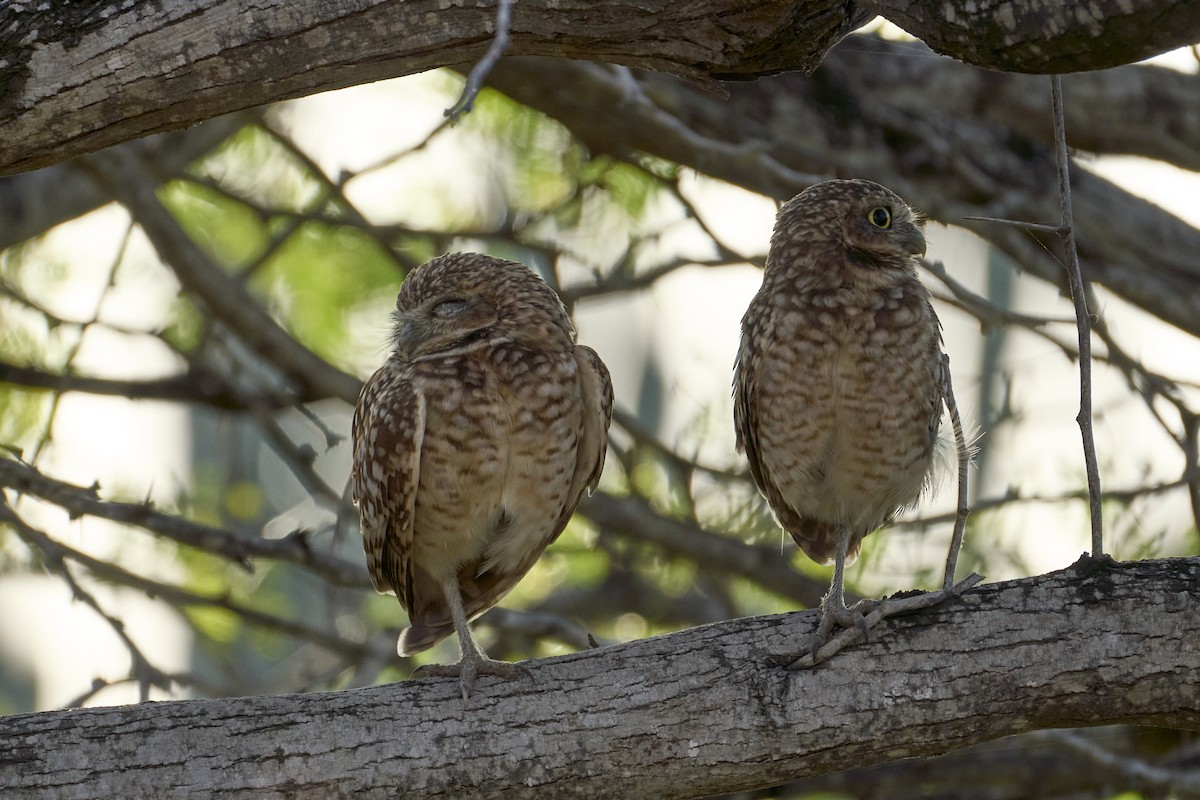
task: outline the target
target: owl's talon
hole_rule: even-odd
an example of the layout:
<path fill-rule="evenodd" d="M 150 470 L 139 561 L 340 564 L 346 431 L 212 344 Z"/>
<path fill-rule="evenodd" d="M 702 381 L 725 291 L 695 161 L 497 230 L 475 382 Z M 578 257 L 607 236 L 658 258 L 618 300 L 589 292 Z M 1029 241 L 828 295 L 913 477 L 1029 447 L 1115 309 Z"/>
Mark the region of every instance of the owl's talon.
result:
<path fill-rule="evenodd" d="M 841 596 L 833 600 L 828 595 L 823 599 L 821 609 L 822 615 L 812 645 L 811 651 L 813 662 L 817 662 L 817 652 L 833 636 L 835 627 L 847 629 L 857 628 L 861 634 L 864 641 L 870 641 L 870 626 L 866 618 L 880 603 L 875 600 L 862 600 L 847 608 Z"/>
<path fill-rule="evenodd" d="M 533 683 L 533 672 L 523 665 L 483 657 L 479 659 L 465 658 L 455 664 L 447 665 L 424 665 L 414 670 L 409 679 L 422 679 L 440 677 L 458 677 L 464 706 L 465 708 L 478 676 L 491 675 L 507 680 L 526 679 Z"/>

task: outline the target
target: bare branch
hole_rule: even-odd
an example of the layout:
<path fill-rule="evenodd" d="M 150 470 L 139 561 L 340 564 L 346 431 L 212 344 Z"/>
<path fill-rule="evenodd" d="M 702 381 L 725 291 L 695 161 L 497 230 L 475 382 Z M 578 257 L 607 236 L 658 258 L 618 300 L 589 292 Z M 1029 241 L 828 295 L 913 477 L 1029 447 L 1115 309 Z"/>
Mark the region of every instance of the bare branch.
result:
<path fill-rule="evenodd" d="M 631 91 L 614 71 L 592 64 L 531 59 L 503 59 L 492 72 L 491 84 L 513 98 L 541 110 L 565 124 L 594 151 L 626 158 L 633 148 L 783 200 L 808 185 L 796 175 L 866 176 L 897 189 L 930 216 L 946 224 L 961 225 L 966 215 L 1042 220 L 1057 216 L 1053 139 L 1022 141 L 1016 149 L 1010 127 L 980 123 L 975 114 L 953 114 L 909 94 L 884 92 L 863 76 L 904 74 L 917 59 L 898 51 L 875 52 L 880 43 L 868 39 L 872 52 L 853 51 L 857 38 L 834 50 L 813 79 L 791 73 L 732 86 L 730 99 L 725 102 L 659 75 L 637 75 L 637 87 L 656 109 L 639 101 L 623 104 Z M 1077 171 L 1072 180 L 1075 232 L 1088 278 L 1186 331 L 1200 335 L 1200 270 L 1193 255 L 1200 250 L 1200 230 L 1090 173 Z M 966 227 L 997 245 L 1025 271 L 1059 286 L 1065 285 L 1062 269 L 1028 233 L 985 223 L 968 223 Z M 1189 78 L 1191 108 L 1200 103 L 1200 80 Z M 544 92 L 546 83 L 573 87 L 570 92 Z M 826 99 L 832 91 L 840 100 L 832 117 Z M 621 114 L 595 115 L 596 107 L 621 108 Z M 991 84 L 983 82 L 980 95 L 992 96 Z M 993 74 L 988 81 L 1007 80 Z"/>
<path fill-rule="evenodd" d="M 1065 129 L 1061 77 L 1056 75 L 1051 77 L 1051 92 L 1055 126 L 1056 159 L 1061 210 L 1060 235 L 1065 246 L 1070 292 L 1075 308 L 1078 331 L 1080 382 L 1080 409 L 1076 419 L 1081 431 L 1088 486 L 1091 527 L 1091 553 L 1094 558 L 1104 555 L 1101 488 L 1092 423 L 1091 336 L 1092 317 L 1086 302 L 1086 286 L 1082 275 L 1076 243 L 1070 181 L 1070 170 Z"/>
<path fill-rule="evenodd" d="M 1195 777 L 1182 768 L 1188 755 L 1182 745 L 1160 757 L 1164 736 L 1163 730 L 1128 726 L 1107 726 L 1072 733 L 1108 750 L 1118 749 L 1123 757 L 1099 761 L 1054 739 L 1054 732 L 1021 734 L 931 758 L 905 760 L 801 780 L 780 788 L 775 794 L 754 796 L 804 796 L 821 792 L 863 800 L 892 800 L 910 795 L 917 786 L 923 800 L 962 800 L 966 798 L 987 798 L 991 800 L 1057 800 L 1111 797 L 1118 787 L 1153 797 L 1160 788 L 1143 783 L 1137 776 L 1137 766 L 1145 763 L 1180 774 L 1171 796 L 1189 800 L 1200 798 L 1200 792 L 1185 788 Z"/>
<path fill-rule="evenodd" d="M 744 544 L 731 537 L 700 529 L 684 522 L 659 515 L 643 500 L 633 497 L 617 498 L 604 493 L 598 493 L 580 501 L 579 512 L 599 527 L 612 530 L 622 535 L 656 545 L 679 556 L 745 577 L 782 596 L 793 599 L 811 608 L 818 606 L 826 584 L 795 571 L 777 548 Z"/>
<path fill-rule="evenodd" d="M 1077 732 L 1069 730 L 1039 731 L 1029 737 L 1035 741 L 1039 739 L 1068 748 L 1091 762 L 1090 766 L 1102 768 L 1106 771 L 1124 775 L 1129 782 L 1147 790 L 1164 792 L 1173 795 L 1184 793 L 1194 796 L 1200 794 L 1200 771 L 1166 767 L 1150 764 L 1141 759 L 1111 751 Z"/>
<path fill-rule="evenodd" d="M 99 487 L 80 487 L 48 477 L 31 466 L 12 459 L 0 458 L 0 487 L 39 497 L 62 508 L 73 517 L 87 515 L 140 527 L 166 539 L 203 550 L 230 560 L 249 570 L 252 558 L 266 558 L 292 563 L 312 569 L 337 585 L 364 587 L 369 585 L 363 566 L 314 549 L 303 534 L 276 539 L 240 536 L 154 509 L 150 505 L 104 500 L 99 497 Z"/>
<path fill-rule="evenodd" d="M 140 162 L 122 151 L 113 150 L 92 157 L 91 163 L 105 187 L 126 206 L 154 245 L 160 256 L 174 271 L 183 286 L 198 298 L 249 346 L 261 355 L 291 381 L 300 401 L 337 397 L 354 404 L 362 381 L 335 368 L 298 342 L 274 320 L 237 280 L 216 266 L 187 235 L 155 196 L 155 184 Z"/>
<path fill-rule="evenodd" d="M 934 6 L 908 0 L 866 0 L 867 6 L 939 51 L 975 65 L 1008 72 L 1057 73 L 1102 69 L 1143 59 L 1175 47 L 1186 46 L 1200 36 L 1200 9 L 1189 3 L 1164 5 L 1123 2 L 1119 0 L 1093 0 L 1085 8 L 1072 4 L 1046 4 L 1037 0 L 1011 0 L 1001 4 L 979 3 L 968 0 L 942 0 Z"/>
<path fill-rule="evenodd" d="M 221 114 L 284 99 L 469 62 L 484 54 L 496 25 L 496 3 L 447 6 L 434 0 L 301 6 L 282 0 L 265 0 L 252 5 L 242 0 L 168 1 L 157 5 L 110 6 L 100 15 L 93 7 L 10 4 L 8 17 L 0 22 L 0 111 L 6 134 L 0 142 L 0 175 L 39 167 L 151 133 L 183 127 Z M 635 12 L 619 2 L 576 5 L 568 15 L 556 0 L 524 0 L 515 5 L 509 51 L 516 54 L 598 59 L 673 72 L 713 86 L 714 79 L 755 76 L 790 69 L 813 69 L 830 45 L 867 20 L 868 14 L 841 0 L 813 0 L 799 5 L 783 0 L 748 5 L 727 0 L 705 0 L 683 6 L 664 0 L 640 4 Z"/>
<path fill-rule="evenodd" d="M 311 642 L 355 660 L 378 656 L 391 650 L 381 645 L 378 638 L 365 641 L 353 641 L 302 620 L 290 619 L 266 612 L 225 595 L 207 594 L 190 591 L 171 584 L 138 575 L 115 564 L 98 559 L 65 545 L 31 526 L 15 512 L 4 498 L 0 496 L 0 522 L 10 525 L 26 544 L 52 561 L 71 561 L 85 568 L 98 578 L 143 592 L 149 597 L 160 598 L 180 608 L 195 607 L 224 609 L 235 615 L 245 623 L 271 630 L 302 641 Z"/>
<path fill-rule="evenodd" d="M 193 365 L 183 374 L 157 379 L 115 379 L 94 377 L 72 373 L 60 374 L 0 361 L 0 382 L 35 389 L 49 390 L 59 393 L 78 392 L 97 395 L 200 404 L 227 410 L 276 409 L 290 406 L 295 403 L 295 398 L 266 390 L 254 394 L 228 384 L 223 376 L 203 367 Z"/>
<path fill-rule="evenodd" d="M 1030 729 L 1125 722 L 1200 727 L 1200 684 L 1179 678 L 1200 671 L 1200 650 L 1182 641 L 1200 602 L 1200 558 L 1113 565 L 1088 560 L 1047 576 L 978 587 L 955 602 L 889 621 L 872 643 L 851 648 L 816 669 L 792 672 L 770 665 L 769 653 L 797 651 L 809 640 L 815 611 L 727 621 L 644 640 L 530 663 L 535 683 L 483 679 L 465 713 L 453 679 L 412 681 L 353 692 L 177 702 L 24 715 L 0 719 L 0 737 L 23 768 L 0 771 L 0 793 L 28 797 L 50 785 L 62 796 L 94 795 L 96 786 L 115 796 L 184 796 L 202 781 L 211 797 L 279 797 L 299 790 L 371 797 L 561 798 L 696 797 L 948 750 Z"/>
<path fill-rule="evenodd" d="M 951 540 L 948 551 L 942 589 L 945 593 L 950 591 L 954 584 L 956 566 L 964 535 L 966 521 L 970 511 L 969 500 L 968 474 L 970 459 L 970 451 L 964 432 L 953 388 L 949 356 L 943 353 L 942 362 L 944 389 L 944 402 L 950 418 L 956 445 L 957 465 L 957 506 Z"/>
<path fill-rule="evenodd" d="M 493 38 L 485 54 L 469 73 L 462 93 L 458 101 L 444 112 L 444 116 L 452 121 L 457 120 L 463 113 L 469 113 L 486 77 L 504 52 L 509 42 L 511 11 L 514 0 L 498 0 Z"/>

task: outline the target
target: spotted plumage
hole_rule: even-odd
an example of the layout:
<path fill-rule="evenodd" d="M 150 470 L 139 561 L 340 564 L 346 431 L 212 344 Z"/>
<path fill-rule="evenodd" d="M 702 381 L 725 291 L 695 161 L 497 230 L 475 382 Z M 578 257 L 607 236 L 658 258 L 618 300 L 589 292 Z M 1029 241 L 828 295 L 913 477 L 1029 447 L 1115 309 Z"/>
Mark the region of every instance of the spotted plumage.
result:
<path fill-rule="evenodd" d="M 861 611 L 845 608 L 841 570 L 857 555 L 863 538 L 916 502 L 929 481 L 941 412 L 943 388 L 940 327 L 928 293 L 917 277 L 916 258 L 926 252 L 921 220 L 900 197 L 884 187 L 866 180 L 836 180 L 813 185 L 782 206 L 776 219 L 762 286 L 745 313 L 734 379 L 735 422 L 738 446 L 747 456 L 755 482 L 781 525 L 808 556 L 821 563 L 835 562 L 834 583 L 822 603 L 822 620 L 815 649 L 835 625 L 862 624 Z"/>
<path fill-rule="evenodd" d="M 397 302 L 391 354 L 364 386 L 354 415 L 353 495 L 359 509 L 369 572 L 376 590 L 395 593 L 410 619 L 397 644 L 402 656 L 423 651 L 457 630 L 463 654 L 460 664 L 432 672 L 459 675 L 465 702 L 478 672 L 514 676 L 514 666 L 489 660 L 471 637 L 468 622 L 496 604 L 518 581 L 566 525 L 584 491 L 595 489 L 604 463 L 613 395 L 608 372 L 593 349 L 575 344 L 575 332 L 558 297 L 542 279 L 524 265 L 484 255 L 457 253 L 439 257 L 414 270 L 403 283 Z"/>

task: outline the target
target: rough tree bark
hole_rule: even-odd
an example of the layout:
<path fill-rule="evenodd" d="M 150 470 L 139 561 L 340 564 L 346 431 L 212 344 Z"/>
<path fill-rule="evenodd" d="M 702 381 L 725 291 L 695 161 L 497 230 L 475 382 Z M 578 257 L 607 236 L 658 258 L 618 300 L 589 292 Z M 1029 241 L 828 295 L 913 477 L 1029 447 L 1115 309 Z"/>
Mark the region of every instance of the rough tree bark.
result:
<path fill-rule="evenodd" d="M 1171 4 L 1123 0 L 1102 0 L 1084 3 L 1037 0 L 1008 0 L 992 4 L 957 0 L 938 2 L 912 2 L 908 0 L 864 0 L 863 4 L 929 45 L 932 49 L 978 66 L 1009 72 L 1032 73 L 1062 73 L 1109 67 L 1141 60 L 1191 42 L 1200 25 L 1200 5 L 1186 2 Z"/>
<path fill-rule="evenodd" d="M 331 4 L 236 0 L 93 0 L 75 3 L 6 3 L 0 16 L 0 117 L 6 132 L 0 143 L 0 175 L 41 167 L 146 134 L 179 128 L 225 113 L 283 99 L 474 60 L 486 49 L 494 26 L 495 3 L 460 5 L 428 0 L 361 0 Z M 996 69 L 1037 72 L 1098 69 L 1124 63 L 1200 39 L 1200 4 L 1152 0 L 1131 4 L 1121 0 L 1072 4 L 1034 2 L 982 4 L 966 0 L 891 1 L 861 7 L 845 0 L 773 0 L 750 4 L 728 0 L 681 3 L 659 0 L 638 3 L 523 0 L 514 9 L 510 54 L 592 59 L 674 73 L 702 82 L 753 78 L 790 70 L 813 71 L 831 46 L 878 10 L 954 57 Z"/>
<path fill-rule="evenodd" d="M 977 588 L 943 607 L 889 621 L 870 644 L 853 646 L 814 670 L 789 672 L 771 663 L 771 654 L 798 652 L 812 635 L 813 611 L 736 620 L 588 652 L 532 662 L 533 682 L 483 679 L 464 710 L 455 680 L 428 680 L 336 693 L 176 702 L 25 715 L 0 719 L 0 794 L 7 798 L 186 797 L 202 789 L 207 797 L 530 798 L 697 797 L 913 756 L 934 754 L 1014 733 L 1046 728 L 1130 722 L 1200 730 L 1200 643 L 1195 622 L 1200 612 L 1200 558 L 1121 563 L 1083 559 L 1067 571 Z"/>

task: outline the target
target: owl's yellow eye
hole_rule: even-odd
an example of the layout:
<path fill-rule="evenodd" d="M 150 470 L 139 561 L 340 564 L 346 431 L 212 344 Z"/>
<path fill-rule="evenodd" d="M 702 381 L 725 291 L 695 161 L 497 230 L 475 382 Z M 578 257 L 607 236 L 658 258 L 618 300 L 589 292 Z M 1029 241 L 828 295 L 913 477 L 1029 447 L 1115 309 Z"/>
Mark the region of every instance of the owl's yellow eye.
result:
<path fill-rule="evenodd" d="M 888 229 L 891 225 L 892 219 L 890 211 L 885 207 L 874 207 L 868 214 L 868 219 L 871 224 L 882 229 Z"/>

